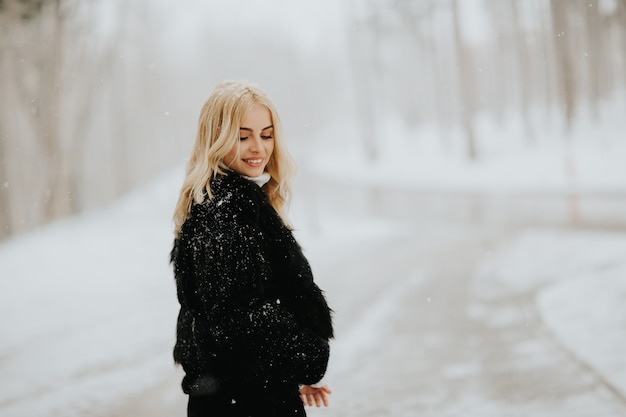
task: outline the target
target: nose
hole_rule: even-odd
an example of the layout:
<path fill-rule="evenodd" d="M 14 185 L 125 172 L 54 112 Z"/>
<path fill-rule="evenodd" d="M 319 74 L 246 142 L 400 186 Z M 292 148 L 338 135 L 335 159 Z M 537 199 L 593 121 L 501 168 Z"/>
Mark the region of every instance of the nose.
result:
<path fill-rule="evenodd" d="M 254 153 L 259 153 L 262 148 L 262 141 L 260 137 L 255 134 L 251 136 L 252 141 L 250 147 L 250 151 Z"/>

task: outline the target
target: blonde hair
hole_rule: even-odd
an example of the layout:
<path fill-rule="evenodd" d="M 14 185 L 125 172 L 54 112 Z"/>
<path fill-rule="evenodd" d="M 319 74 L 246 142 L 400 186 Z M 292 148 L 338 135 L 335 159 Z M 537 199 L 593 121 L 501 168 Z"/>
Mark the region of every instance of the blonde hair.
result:
<path fill-rule="evenodd" d="M 200 112 L 196 140 L 186 170 L 186 176 L 183 183 L 173 217 L 174 233 L 177 237 L 193 203 L 202 203 L 206 195 L 213 198 L 209 182 L 219 175 L 225 175 L 223 159 L 239 141 L 239 131 L 241 120 L 255 104 L 261 104 L 270 111 L 274 132 L 274 149 L 265 170 L 271 175 L 270 181 L 263 187 L 270 203 L 286 222 L 285 210 L 290 197 L 290 180 L 294 171 L 294 164 L 283 143 L 283 130 L 277 111 L 268 96 L 260 87 L 246 82 L 224 81 L 216 86 Z"/>

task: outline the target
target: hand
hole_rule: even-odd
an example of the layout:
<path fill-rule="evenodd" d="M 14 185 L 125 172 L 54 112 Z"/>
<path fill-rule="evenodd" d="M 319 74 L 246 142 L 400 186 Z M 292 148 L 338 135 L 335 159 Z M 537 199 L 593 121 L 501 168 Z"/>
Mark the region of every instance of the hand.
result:
<path fill-rule="evenodd" d="M 328 407 L 328 395 L 333 393 L 332 392 L 327 385 L 317 388 L 308 385 L 304 385 L 300 387 L 300 397 L 305 406 L 313 406 L 313 403 L 315 403 L 316 407 L 321 407 L 322 403 L 326 407 Z"/>

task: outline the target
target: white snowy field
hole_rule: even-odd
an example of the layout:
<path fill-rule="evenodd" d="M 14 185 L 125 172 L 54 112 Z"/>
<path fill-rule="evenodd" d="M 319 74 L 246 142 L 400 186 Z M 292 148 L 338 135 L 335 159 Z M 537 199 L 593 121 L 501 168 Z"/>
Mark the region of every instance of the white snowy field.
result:
<path fill-rule="evenodd" d="M 100 211 L 62 220 L 0 244 L 0 330 L 0 414 L 14 417 L 95 415 L 150 387 L 173 369 L 171 354 L 177 308 L 174 285 L 168 258 L 172 238 L 170 218 L 182 177 L 180 171 L 169 174 Z M 536 229 L 514 236 L 506 246 L 494 248 L 474 272 L 474 289 L 477 297 L 494 297 L 519 293 L 536 293 L 537 308 L 548 328 L 568 352 L 591 368 L 626 397 L 625 324 L 626 233 Z M 369 163 L 355 152 L 350 152 L 350 140 L 336 148 L 343 151 L 325 155 L 308 168 L 331 180 L 365 184 L 395 185 L 414 189 L 509 193 L 535 191 L 567 193 L 574 187 L 581 192 L 621 194 L 626 193 L 626 144 L 598 132 L 599 142 L 591 146 L 578 135 L 566 147 L 558 140 L 538 147 L 498 145 L 495 134 L 485 136 L 489 152 L 479 164 L 444 155 L 434 141 L 423 141 L 404 149 L 403 132 L 396 132 L 378 163 Z M 305 201 L 296 199 L 292 217 L 298 229 L 296 233 L 315 269 L 323 268 L 348 255 L 355 256 L 361 246 L 405 233 L 400 225 L 382 219 L 340 215 L 332 212 L 317 213 Z M 367 329 L 350 329 L 348 338 L 338 335 L 331 365 L 339 367 L 367 342 Z M 373 309 L 362 323 L 378 321 L 376 315 L 388 314 L 394 303 L 382 300 L 381 309 Z M 331 300 L 348 299 L 355 294 L 330 292 Z M 342 286 L 321 282 L 323 288 L 338 289 Z M 342 374 L 338 369 L 329 369 L 329 377 Z"/>
<path fill-rule="evenodd" d="M 6 242 L 0 248 L 0 262 L 2 273 L 0 284 L 0 320 L 3 337 L 0 343 L 0 414 L 10 416 L 81 416 L 119 400 L 127 395 L 150 386 L 171 364 L 169 349 L 173 342 L 176 311 L 173 281 L 168 273 L 169 219 L 172 203 L 172 185 L 166 180 L 137 192 L 101 211 L 62 220 Z"/>

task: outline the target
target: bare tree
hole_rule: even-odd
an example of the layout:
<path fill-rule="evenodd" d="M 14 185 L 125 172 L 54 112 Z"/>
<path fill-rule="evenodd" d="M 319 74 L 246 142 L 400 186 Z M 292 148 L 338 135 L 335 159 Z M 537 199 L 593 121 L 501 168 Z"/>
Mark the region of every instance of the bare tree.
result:
<path fill-rule="evenodd" d="M 621 65 L 622 83 L 622 88 L 625 94 L 626 92 L 626 0 L 622 0 L 618 2 L 617 11 L 618 18 L 621 37 L 621 59 L 622 67 Z"/>
<path fill-rule="evenodd" d="M 8 183 L 10 187 L 3 187 L 0 198 L 3 208 L 0 222 L 6 234 L 76 212 L 80 209 L 80 194 L 83 189 L 82 170 L 87 141 L 85 135 L 96 112 L 92 104 L 97 100 L 98 90 L 106 86 L 103 82 L 110 67 L 114 50 L 111 44 L 102 54 L 87 48 L 89 25 L 89 19 L 70 19 L 80 7 L 88 8 L 91 3 L 79 3 L 69 0 L 22 1 L 12 0 L 3 2 L 0 11 L 0 32 L 2 61 L 0 65 L 0 83 L 5 87 L 0 102 L 0 134 L 2 138 L 2 162 L 0 172 L 3 184 Z"/>
<path fill-rule="evenodd" d="M 8 180 L 7 151 L 7 134 L 0 124 L 0 240 L 10 235 L 13 229 L 11 220 L 10 205 L 10 192 Z M 0 62 L 3 60 L 3 55 L 0 51 Z M 0 106 L 2 106 L 2 101 L 0 101 Z M 0 107 L 0 112 L 3 110 Z"/>
<path fill-rule="evenodd" d="M 492 94 L 492 113 L 496 121 L 500 122 L 503 120 L 511 99 L 513 86 L 502 74 L 510 74 L 513 72 L 511 59 L 509 57 L 511 49 L 511 36 L 506 32 L 510 26 L 510 15 L 507 11 L 508 4 L 495 0 L 489 3 L 489 9 L 494 28 L 496 31 L 497 35 L 493 42 L 492 51 L 490 55 L 490 62 L 494 76 L 492 80 L 492 85 L 488 86 Z"/>
<path fill-rule="evenodd" d="M 565 112 L 566 128 L 570 129 L 575 115 L 576 95 L 576 82 L 574 66 L 572 62 L 570 49 L 573 36 L 573 31 L 568 23 L 568 0 L 550 0 L 552 21 L 553 41 L 555 46 L 555 50 L 557 66 L 557 78 L 559 82 L 559 89 L 560 95 Z"/>
<path fill-rule="evenodd" d="M 375 51 L 373 55 L 371 42 L 376 42 L 378 34 L 370 32 L 373 26 L 369 26 L 366 19 L 367 13 L 353 3 L 346 3 L 344 10 L 347 19 L 349 52 L 352 69 L 354 100 L 357 112 L 358 127 L 366 154 L 370 159 L 375 160 L 378 156 L 376 129 L 377 129 L 374 105 L 376 98 L 374 94 L 375 84 L 377 80 L 377 67 Z M 377 22 L 373 21 L 374 31 Z M 372 20 L 368 23 L 372 25 Z"/>
<path fill-rule="evenodd" d="M 470 52 L 467 47 L 460 33 L 460 21 L 458 7 L 458 0 L 452 0 L 453 27 L 457 60 L 457 71 L 459 79 L 459 88 L 460 110 L 461 123 L 465 132 L 466 138 L 466 146 L 467 156 L 471 159 L 476 159 L 478 155 L 476 145 L 473 121 L 475 106 L 473 100 L 472 83 L 473 65 Z"/>
<path fill-rule="evenodd" d="M 450 122 L 453 117 L 450 111 L 451 103 L 449 96 L 445 94 L 448 74 L 447 66 L 443 64 L 445 57 L 445 51 L 438 36 L 438 27 L 433 21 L 434 14 L 441 5 L 432 0 L 417 1 L 407 0 L 396 0 L 393 4 L 407 29 L 407 36 L 411 39 L 407 43 L 412 46 L 411 52 L 418 64 L 418 68 L 412 68 L 413 73 L 409 80 L 401 80 L 401 91 L 412 96 L 414 102 L 409 111 L 411 126 L 420 119 L 417 94 L 417 90 L 426 91 L 431 95 L 435 105 L 434 116 L 436 118 L 443 145 L 447 142 L 446 132 Z M 424 72 L 427 74 L 426 81 L 418 75 Z M 422 68 L 422 72 L 417 70 Z"/>
<path fill-rule="evenodd" d="M 550 119 L 553 112 L 555 83 L 555 62 L 553 50 L 555 46 L 553 40 L 551 18 L 548 14 L 543 12 L 542 8 L 545 4 L 545 0 L 537 0 L 534 5 L 538 12 L 540 21 L 540 32 L 537 36 L 539 46 L 541 50 L 541 57 L 543 62 L 541 75 L 539 77 L 542 88 L 539 92 L 543 95 L 542 100 L 545 105 L 545 109 L 543 113 L 546 120 Z"/>
<path fill-rule="evenodd" d="M 30 177 L 24 170 L 30 165 L 23 159 L 31 154 L 31 134 L 25 133 L 22 127 L 31 123 L 37 112 L 32 87 L 37 81 L 37 70 L 32 68 L 42 63 L 32 60 L 32 33 L 39 28 L 34 22 L 41 13 L 43 5 L 41 1 L 29 1 L 5 0 L 0 3 L 0 88 L 0 144 L 0 185 L 0 201 L 2 210 L 0 211 L 1 237 L 5 237 L 12 233 L 33 216 L 33 206 L 27 207 L 23 204 L 24 196 L 36 194 L 38 190 L 32 182 L 25 184 L 24 180 Z M 29 160 L 31 167 L 41 168 L 41 161 Z"/>
<path fill-rule="evenodd" d="M 605 68 L 610 67 L 604 59 L 603 45 L 604 47 L 603 37 L 604 29 L 603 29 L 597 0 L 585 0 L 584 4 L 586 11 L 586 26 L 588 50 L 587 54 L 587 66 L 589 74 L 590 88 L 590 103 L 593 117 L 597 120 L 599 116 L 598 103 L 604 91 L 602 84 L 606 78 L 603 73 Z"/>
<path fill-rule="evenodd" d="M 11 195 L 11 188 L 9 188 L 9 162 L 8 153 L 9 133 L 3 119 L 0 119 L 0 240 L 10 235 L 13 228 L 12 224 Z M 7 38 L 6 33 L 6 16 L 0 13 L 0 89 L 4 92 L 2 95 L 7 95 L 6 80 L 1 77 L 7 73 L 6 66 L 9 58 L 5 44 Z M 0 117 L 7 114 L 9 104 L 6 99 L 0 98 Z"/>
<path fill-rule="evenodd" d="M 510 0 L 510 5 L 509 12 L 513 30 L 515 34 L 515 52 L 516 62 L 520 102 L 520 110 L 526 133 L 526 137 L 529 142 L 533 141 L 534 135 L 531 121 L 529 115 L 529 110 L 531 98 L 533 80 L 527 42 L 527 34 L 525 29 L 520 25 L 520 10 L 517 0 Z"/>

